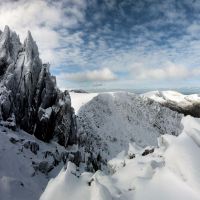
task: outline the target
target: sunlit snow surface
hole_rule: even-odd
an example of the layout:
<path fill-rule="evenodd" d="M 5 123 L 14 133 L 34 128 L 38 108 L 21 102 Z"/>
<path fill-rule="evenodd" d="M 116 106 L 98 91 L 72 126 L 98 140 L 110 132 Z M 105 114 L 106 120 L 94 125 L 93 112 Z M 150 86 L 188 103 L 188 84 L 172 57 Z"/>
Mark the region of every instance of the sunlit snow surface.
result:
<path fill-rule="evenodd" d="M 71 94 L 72 106 L 74 106 L 77 117 L 77 122 L 80 138 L 85 135 L 87 135 L 87 140 L 86 144 L 81 144 L 94 154 L 98 155 L 100 153 L 104 160 L 109 160 L 111 159 L 123 150 L 127 150 L 130 141 L 138 144 L 143 147 L 150 145 L 155 146 L 157 145 L 157 137 L 163 134 L 172 134 L 177 135 L 182 131 L 181 122 L 182 115 L 169 109 L 150 99 L 132 93 L 124 92 L 113 92 L 115 93 L 85 94 Z"/>
<path fill-rule="evenodd" d="M 179 106 L 186 107 L 191 105 L 195 103 L 200 103 L 200 96 L 198 94 L 184 95 L 178 92 L 174 91 L 153 91 L 142 94 L 141 96 L 145 96 L 156 101 L 162 103 L 166 103 L 164 102 L 170 101 L 170 102 L 178 104 Z"/>
<path fill-rule="evenodd" d="M 56 178 L 50 181 L 40 199 L 41 200 L 72 200 L 76 199 L 93 200 L 147 200 L 175 200 L 179 199 L 184 200 L 200 200 L 200 119 L 199 119 L 188 116 L 183 118 L 181 122 L 184 127 L 181 134 L 178 137 L 170 135 L 164 135 L 158 138 L 158 147 L 154 147 L 154 152 L 142 157 L 143 149 L 132 142 L 129 146 L 129 151 L 123 151 L 108 162 L 108 165 L 112 173 L 108 174 L 98 171 L 94 174 L 85 172 L 80 175 L 77 170 L 75 165 L 69 162 L 66 170 L 62 169 Z M 146 147 L 146 149 L 152 149 L 152 147 Z M 75 109 L 79 109 L 78 105 Z M 88 102 L 91 98 L 91 95 L 88 100 Z"/>
<path fill-rule="evenodd" d="M 93 98 L 99 94 L 97 93 L 80 93 L 70 92 L 71 100 L 72 107 L 74 108 L 76 115 L 81 107 L 82 106 L 89 102 Z"/>

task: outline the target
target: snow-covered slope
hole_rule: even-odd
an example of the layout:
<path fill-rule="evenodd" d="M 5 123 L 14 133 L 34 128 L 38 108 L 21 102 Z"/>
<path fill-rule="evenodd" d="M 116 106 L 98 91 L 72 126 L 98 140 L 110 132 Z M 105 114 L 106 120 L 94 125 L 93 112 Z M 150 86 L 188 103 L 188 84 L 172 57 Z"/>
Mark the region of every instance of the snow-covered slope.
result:
<path fill-rule="evenodd" d="M 45 143 L 39 140 L 33 136 L 21 130 L 17 131 L 13 131 L 0 125 L 0 200 L 37 200 L 43 191 L 50 178 L 54 178 L 69 159 L 73 162 L 76 162 L 76 146 L 66 149 L 54 142 L 50 143 Z"/>
<path fill-rule="evenodd" d="M 142 200 L 147 198 L 142 191 L 144 190 L 151 193 L 150 199 L 162 199 L 162 195 L 168 199 L 182 198 L 191 199 L 198 197 L 198 192 L 195 188 L 199 186 L 198 172 L 193 172 L 199 167 L 197 158 L 189 157 L 188 155 L 198 151 L 199 133 L 200 128 L 199 121 L 189 117 L 181 119 L 183 116 L 171 110 L 148 98 L 125 92 L 119 92 L 115 93 L 93 94 L 71 93 L 72 104 L 75 108 L 78 126 L 77 144 L 66 149 L 53 142 L 47 144 L 22 131 L 12 131 L 0 125 L 0 193 L 3 200 L 20 199 L 38 199 L 50 178 L 54 178 L 61 168 L 63 168 L 57 177 L 51 180 L 41 198 L 42 200 L 63 199 L 105 200 L 112 199 L 137 199 Z M 190 166 L 190 173 L 185 167 L 190 162 L 195 164 Z M 101 168 L 104 171 L 98 171 L 94 174 L 85 171 L 93 171 Z M 170 134 L 167 136 L 163 136 L 157 144 L 157 138 L 164 134 Z M 183 128 L 184 124 L 184 132 L 177 138 L 171 135 L 179 135 Z M 177 187 L 181 191 L 175 194 L 173 188 Z M 157 188 L 164 193 L 156 194 Z M 187 145 L 193 147 L 188 150 Z M 172 196 L 166 196 L 170 192 Z M 67 171 L 65 164 L 68 163 Z M 76 163 L 77 167 L 70 162 Z M 185 184 L 182 179 L 187 180 Z M 172 182 L 176 185 L 168 184 Z M 194 127 L 192 132 L 189 130 Z M 177 152 L 176 156 L 173 152 Z"/>
<path fill-rule="evenodd" d="M 186 115 L 190 115 L 196 117 L 200 117 L 200 98 L 199 94 L 185 95 L 182 94 L 175 91 L 154 91 L 146 93 L 145 93 L 140 96 L 145 96 L 151 99 L 156 101 L 165 106 L 168 107 L 173 110 L 177 111 Z"/>
<path fill-rule="evenodd" d="M 71 102 L 73 109 L 74 107 L 75 113 L 76 114 L 77 114 L 80 108 L 91 100 L 96 96 L 99 94 L 97 93 L 84 93 L 70 92 Z"/>
<path fill-rule="evenodd" d="M 106 93 L 96 96 L 80 108 L 77 113 L 77 118 L 78 134 L 81 141 L 79 145 L 84 147 L 85 151 L 91 154 L 94 159 L 100 154 L 101 158 L 105 161 L 117 155 L 120 151 L 128 149 L 128 144 L 130 141 L 143 147 L 149 145 L 157 146 L 157 138 L 162 134 L 167 134 L 178 135 L 181 131 L 182 128 L 180 123 L 182 115 L 167 108 L 160 105 L 160 104 L 145 97 L 141 97 L 132 93 L 122 92 L 115 93 Z M 72 96 L 72 106 L 73 104 L 73 98 Z"/>
<path fill-rule="evenodd" d="M 152 92 L 144 93 L 143 95 L 150 98 L 155 100 L 161 103 L 163 102 L 170 101 L 181 104 L 181 105 L 185 106 L 192 105 L 190 104 L 197 102 L 195 103 L 200 103 L 200 96 L 197 94 L 188 95 L 184 95 L 178 92 L 174 91 L 150 91 Z"/>
<path fill-rule="evenodd" d="M 189 116 L 182 119 L 182 123 L 184 127 L 183 131 L 178 137 L 170 135 L 164 135 L 159 138 L 159 147 L 155 148 L 149 147 L 143 149 L 137 146 L 130 145 L 128 154 L 122 152 L 122 153 L 109 162 L 111 167 L 115 170 L 115 174 L 106 175 L 102 172 L 98 170 L 95 174 L 87 173 L 82 173 L 80 176 L 77 169 L 72 163 L 68 163 L 67 170 L 62 170 L 56 178 L 51 180 L 40 199 L 41 200 L 54 200 L 52 199 L 67 200 L 81 199 L 88 200 L 142 200 L 146 199 L 151 200 L 175 200 L 179 199 L 184 200 L 199 200 L 200 196 L 200 156 L 200 119 L 196 119 Z"/>

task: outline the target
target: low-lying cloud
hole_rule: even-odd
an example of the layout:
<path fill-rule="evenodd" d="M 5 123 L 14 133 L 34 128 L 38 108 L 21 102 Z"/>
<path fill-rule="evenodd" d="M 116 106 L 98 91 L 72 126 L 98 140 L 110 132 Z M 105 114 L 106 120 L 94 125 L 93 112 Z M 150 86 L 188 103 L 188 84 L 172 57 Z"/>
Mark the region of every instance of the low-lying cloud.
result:
<path fill-rule="evenodd" d="M 75 81 L 80 82 L 85 82 L 89 81 L 93 82 L 100 81 L 109 81 L 116 80 L 117 78 L 117 77 L 111 70 L 107 68 L 103 68 L 103 69 L 94 70 L 90 71 L 79 72 L 73 73 L 63 73 L 59 75 L 58 76 L 59 79 Z"/>
<path fill-rule="evenodd" d="M 173 79 L 181 79 L 189 77 L 191 75 L 193 75 L 193 72 L 188 70 L 185 66 L 177 65 L 176 65 L 172 63 L 167 63 L 169 64 L 165 67 L 159 68 L 142 68 L 142 67 L 134 71 L 137 73 L 131 72 L 133 73 L 136 80 L 147 80 L 152 79 L 156 80 Z M 167 64 L 166 62 L 165 65 Z"/>

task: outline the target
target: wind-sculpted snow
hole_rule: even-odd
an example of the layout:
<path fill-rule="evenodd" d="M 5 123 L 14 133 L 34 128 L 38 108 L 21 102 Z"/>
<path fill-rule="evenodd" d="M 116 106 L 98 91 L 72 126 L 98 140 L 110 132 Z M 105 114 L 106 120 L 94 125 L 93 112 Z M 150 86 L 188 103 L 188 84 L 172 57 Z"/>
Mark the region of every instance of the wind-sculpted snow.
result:
<path fill-rule="evenodd" d="M 49 64 L 43 64 L 39 56 L 38 48 L 29 31 L 23 45 L 21 43 L 18 36 L 6 26 L 4 31 L 0 35 L 0 96 L 1 102 L 0 109 L 1 124 L 5 125 L 10 128 L 15 129 L 17 126 L 29 133 L 33 134 L 38 138 L 45 141 L 49 141 L 53 138 L 59 143 L 64 146 L 76 143 L 76 127 L 70 97 L 67 91 L 63 92 L 59 91 L 56 85 L 56 78 L 52 76 L 49 71 Z"/>
<path fill-rule="evenodd" d="M 56 178 L 51 180 L 48 184 L 44 192 L 40 198 L 40 200 L 52 200 L 56 199 L 63 200 L 72 200 L 76 199 L 93 200 L 160 200 L 175 200 L 179 199 L 184 200 L 198 200 L 200 196 L 200 156 L 199 158 L 200 148 L 198 144 L 200 133 L 200 120 L 188 116 L 188 117 L 183 118 L 182 123 L 184 127 L 183 131 L 179 136 L 167 135 L 163 135 L 159 138 L 158 147 L 153 147 L 149 146 L 144 149 L 135 144 L 130 143 L 128 152 L 122 152 L 116 157 L 109 161 L 110 166 L 116 173 L 107 175 L 100 171 L 93 174 L 91 173 L 84 173 L 80 174 L 76 166 L 71 163 L 69 163 L 66 170 L 63 169 Z M 149 153 L 145 154 L 146 153 L 149 149 Z"/>
<path fill-rule="evenodd" d="M 78 116 L 77 121 L 78 125 L 79 145 L 84 148 L 87 153 L 92 157 L 92 165 L 94 169 L 98 169 L 100 166 L 96 163 L 104 163 L 102 166 L 106 164 L 106 160 L 116 156 L 120 151 L 128 149 L 128 145 L 130 141 L 135 143 L 142 147 L 149 146 L 147 145 L 157 146 L 157 138 L 161 135 L 165 134 L 178 135 L 182 129 L 181 123 L 182 115 L 162 106 L 154 101 L 134 94 L 123 92 L 119 92 L 117 93 L 110 93 L 100 94 L 81 107 L 77 113 Z"/>

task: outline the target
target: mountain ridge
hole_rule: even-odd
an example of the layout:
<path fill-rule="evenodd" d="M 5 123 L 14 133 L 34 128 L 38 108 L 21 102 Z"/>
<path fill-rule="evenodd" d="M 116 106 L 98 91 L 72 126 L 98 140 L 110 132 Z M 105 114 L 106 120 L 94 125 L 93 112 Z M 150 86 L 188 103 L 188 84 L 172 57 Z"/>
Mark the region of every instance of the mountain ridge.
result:
<path fill-rule="evenodd" d="M 30 31 L 29 30 L 23 45 L 21 43 L 16 33 L 10 30 L 10 29 L 7 25 L 0 36 L 0 72 L 1 80 L 0 84 L 1 88 L 1 99 L 5 99 L 1 103 L 1 115 L 3 121 L 12 120 L 17 123 L 15 125 L 29 133 L 44 141 L 48 141 L 54 138 L 61 144 L 64 146 L 75 143 L 74 137 L 75 139 L 76 131 L 73 108 L 71 106 L 71 102 L 70 97 L 67 91 L 61 92 L 57 87 L 56 82 L 56 78 L 49 73 L 49 64 L 43 64 L 39 56 L 38 48 L 36 42 L 34 41 Z M 60 126 L 60 130 L 55 126 Z"/>

